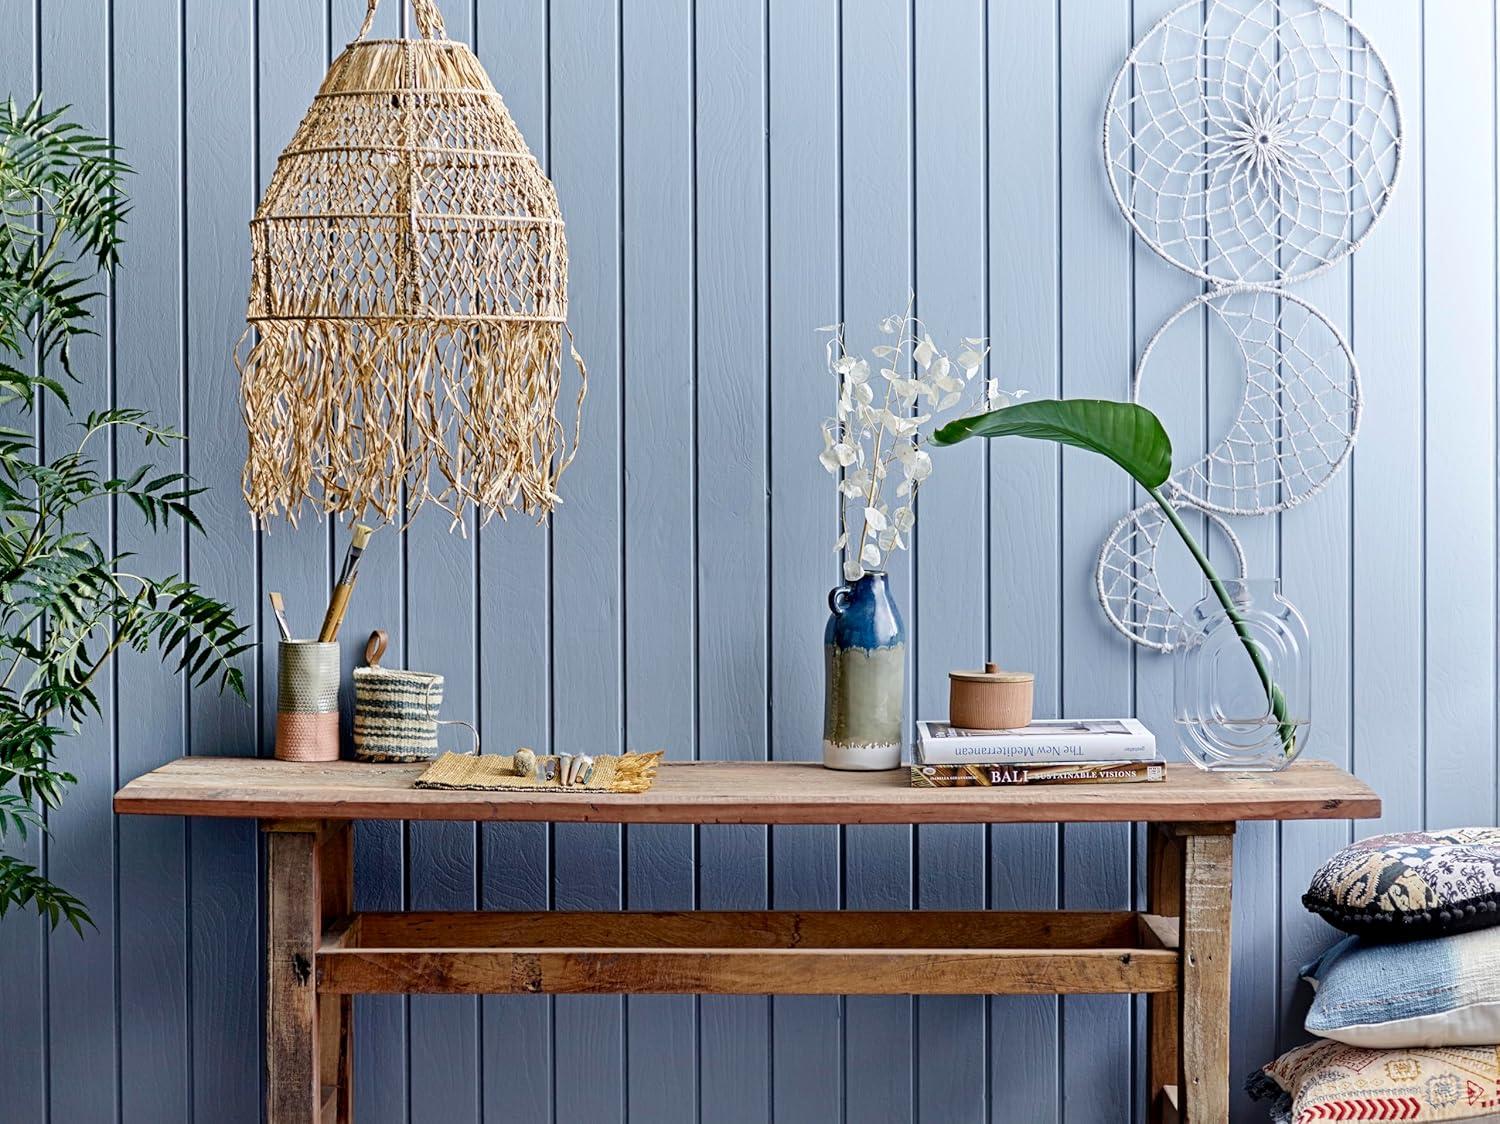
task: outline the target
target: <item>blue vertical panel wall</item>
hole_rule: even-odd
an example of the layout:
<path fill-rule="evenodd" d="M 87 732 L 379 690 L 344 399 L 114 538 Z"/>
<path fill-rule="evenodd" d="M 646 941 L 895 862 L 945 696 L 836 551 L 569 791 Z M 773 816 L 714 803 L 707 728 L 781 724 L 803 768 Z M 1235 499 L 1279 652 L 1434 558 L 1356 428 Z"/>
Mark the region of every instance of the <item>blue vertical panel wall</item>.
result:
<path fill-rule="evenodd" d="M 571 501 L 553 517 L 553 728 L 556 747 L 619 751 L 623 741 L 626 609 L 624 602 L 624 425 L 627 371 L 621 349 L 623 341 L 621 11 L 587 0 L 551 0 L 549 21 L 550 121 L 549 165 L 567 221 L 569 249 L 593 266 L 572 276 L 571 313 L 579 350 L 588 357 L 593 380 L 583 435 L 590 453 L 573 466 L 567 485 Z M 624 999 L 606 996 L 568 996 L 554 1000 L 554 1106 L 558 1119 L 610 1121 L 624 1118 L 627 1098 Z M 573 824 L 554 828 L 554 905 L 570 909 L 619 907 L 622 903 L 622 829 L 609 825 Z M 590 1059 L 590 1081 L 571 1080 L 569 1059 Z"/>
<path fill-rule="evenodd" d="M 395 659 L 446 673 L 450 715 L 477 719 L 486 748 L 665 748 L 673 758 L 815 760 L 820 749 L 823 599 L 838 575 L 832 483 L 817 463 L 817 424 L 834 402 L 817 328 L 843 319 L 857 348 L 911 295 L 939 341 L 986 333 L 995 343 L 986 374 L 1033 392 L 1123 396 L 1143 340 L 1199 287 L 1135 242 L 1109 199 L 1096 141 L 1106 88 L 1127 46 L 1169 7 L 1165 0 L 763 0 L 445 0 L 449 31 L 474 45 L 558 188 L 570 232 L 573 326 L 592 377 L 581 456 L 564 479 L 565 506 L 545 525 L 496 521 L 457 537 L 435 511 L 374 541 L 347 626 L 346 667 L 375 626 L 391 631 Z M 1386 797 L 1385 830 L 1496 820 L 1496 25 L 1491 6 L 1342 0 L 1385 54 L 1406 111 L 1405 163 L 1392 209 L 1356 257 L 1299 289 L 1351 338 L 1365 375 L 1364 429 L 1351 468 L 1304 509 L 1238 526 L 1256 575 L 1280 577 L 1315 633 L 1313 754 L 1354 768 Z M 179 460 L 210 490 L 197 501 L 206 535 L 149 535 L 129 511 L 102 513 L 95 529 L 164 572 L 185 570 L 231 600 L 267 641 L 264 593 L 286 592 L 299 632 L 313 629 L 345 532 L 317 522 L 255 530 L 238 496 L 243 437 L 230 352 L 243 327 L 248 217 L 325 67 L 364 15 L 357 0 L 0 0 L 0 92 L 74 104 L 73 116 L 120 141 L 136 170 L 124 266 L 101 302 L 79 401 L 146 406 L 192 435 Z M 1118 1121 L 1139 1117 L 1140 1013 L 1120 998 L 563 998 L 361 998 L 355 1035 L 361 1120 Z M 182 686 L 146 656 L 120 660 L 99 720 L 68 748 L 80 784 L 29 853 L 88 900 L 101 927 L 83 942 L 18 915 L 0 922 L 1 1077 L 7 1120 L 239 1121 L 261 1114 L 260 845 L 251 823 L 111 820 L 109 788 L 181 753 L 268 754 L 275 648 L 268 642 L 246 676 L 259 711 Z M 688 908 L 1127 907 L 1142 894 L 1141 834 L 1124 827 L 795 828 L 361 824 L 358 896 L 363 907 Z M 948 668 L 995 661 L 1035 671 L 1042 714 L 1137 713 L 1169 738 L 1169 667 L 1108 630 L 1092 604 L 1091 567 L 1102 536 L 1139 496 L 1103 461 L 1020 441 L 941 453 L 911 548 L 890 566 L 909 630 L 912 710 L 941 714 Z M 1296 904 L 1309 870 L 1360 825 L 1249 825 L 1238 836 L 1232 1012 L 1237 1071 L 1298 1040 L 1302 1004 L 1294 966 L 1331 936 Z M 1217 438 L 1239 395 L 1235 358 L 1202 315 L 1164 339 L 1144 398 L 1166 418 L 1181 462 Z M 1170 551 L 1161 566 L 1174 588 L 1192 590 L 1193 572 Z M 399 35 L 410 18 L 385 0 L 375 33 Z M 50 449 L 65 433 L 55 412 L 37 427 Z M 114 454 L 125 465 L 143 453 L 123 438 Z"/>
<path fill-rule="evenodd" d="M 698 753 L 706 760 L 763 760 L 767 758 L 767 650 L 768 558 L 767 545 L 768 355 L 766 227 L 765 11 L 737 0 L 697 0 L 695 7 L 696 326 L 697 604 Z M 700 1095 L 725 1123 L 766 1119 L 769 1113 L 770 999 L 747 996 L 706 996 L 700 1000 Z M 706 825 L 698 829 L 698 901 L 706 909 L 765 908 L 768 830 L 760 826 Z"/>
<path fill-rule="evenodd" d="M 1424 411 L 1427 454 L 1424 475 L 1426 566 L 1432 579 L 1425 588 L 1426 809 L 1428 816 L 1470 822 L 1495 822 L 1495 595 L 1496 383 L 1494 379 L 1496 336 L 1495 206 L 1478 209 L 1471 204 L 1495 191 L 1494 7 L 1481 5 L 1469 21 L 1445 20 L 1432 5 L 1424 11 L 1423 142 L 1425 249 Z"/>
<path fill-rule="evenodd" d="M 770 488 L 769 678 L 770 750 L 776 760 L 815 760 L 820 752 L 823 664 L 820 644 L 807 642 L 808 624 L 826 613 L 826 593 L 838 578 L 839 560 L 832 550 L 835 503 L 823 466 L 805 455 L 814 425 L 832 412 L 836 393 L 834 380 L 816 367 L 805 369 L 807 343 L 817 329 L 840 319 L 840 152 L 827 138 L 839 136 L 839 5 L 834 1 L 773 0 L 768 9 L 768 57 L 776 67 L 768 84 L 769 346 L 772 372 L 797 371 L 801 377 L 773 377 L 769 388 Z M 772 999 L 771 1102 L 775 1120 L 809 1124 L 840 1118 L 842 1102 L 842 1002 L 835 996 L 797 996 Z M 776 908 L 837 909 L 841 895 L 839 829 L 827 826 L 784 826 L 771 829 L 771 901 Z"/>
<path fill-rule="evenodd" d="M 1336 652 L 1351 652 L 1352 610 L 1350 599 L 1352 563 L 1351 513 L 1352 483 L 1356 473 L 1344 472 L 1334 479 L 1316 500 L 1285 513 L 1281 519 L 1281 562 L 1284 593 L 1312 620 L 1318 621 L 1320 645 L 1333 645 Z M 1279 891 L 1284 915 L 1274 1013 L 1279 1012 L 1281 1037 L 1289 1039 L 1296 1035 L 1305 1011 L 1306 988 L 1298 976 L 1298 967 L 1321 952 L 1330 941 L 1330 928 L 1298 907 L 1305 884 L 1325 856 L 1349 841 L 1349 827 L 1336 821 L 1282 825 Z M 1350 660 L 1317 659 L 1313 667 L 1313 691 L 1318 702 L 1316 742 L 1310 743 L 1319 756 L 1347 767 L 1351 764 L 1351 697 Z M 1346 340 L 1358 326 L 1352 323 L 1350 293 L 1352 262 L 1347 259 L 1317 277 L 1297 285 L 1297 292 L 1313 303 Z M 1332 6 L 1348 15 L 1348 3 L 1339 1 Z"/>
<path fill-rule="evenodd" d="M 257 199 L 255 148 L 258 135 L 256 9 L 251 0 L 234 0 L 213 6 L 187 5 L 184 24 L 184 192 L 186 209 L 184 386 L 189 443 L 186 467 L 207 490 L 195 505 L 206 533 L 189 538 L 187 572 L 236 606 L 245 621 L 258 621 L 262 591 L 257 536 L 245 514 L 235 460 L 245 445 L 229 352 L 241 334 L 248 289 L 246 217 Z M 257 934 L 263 915 L 257 831 L 253 822 L 201 820 L 189 823 L 190 1044 L 192 1109 L 196 1118 L 222 1114 L 226 1106 L 251 1105 L 261 1096 L 261 952 Z M 200 754 L 270 753 L 259 737 L 256 712 L 229 698 L 199 691 L 191 696 L 185 750 Z M 252 700 L 260 697 L 259 675 L 246 674 L 246 692 Z"/>
<path fill-rule="evenodd" d="M 476 702 L 483 741 L 504 745 L 529 745 L 544 753 L 550 744 L 551 711 L 549 534 L 547 526 L 515 519 L 508 524 L 493 523 L 475 530 L 479 562 L 478 621 L 480 695 Z M 546 1120 L 551 1108 L 551 1000 L 543 996 L 484 997 L 482 1032 L 485 1074 L 507 1072 L 507 1079 L 483 1082 L 483 1120 Z M 505 75 L 504 96 L 509 109 L 545 169 L 549 151 L 547 10 L 527 0 L 506 0 L 475 11 L 475 33 L 479 57 L 495 75 Z M 545 909 L 549 903 L 548 828 L 543 824 L 490 824 L 481 826 L 481 904 L 488 909 Z"/>
<path fill-rule="evenodd" d="M 836 139 L 841 152 L 842 320 L 847 323 L 849 346 L 864 353 L 879 341 L 878 320 L 907 308 L 913 282 L 912 21 L 907 0 L 844 0 L 840 9 L 841 131 Z M 846 1118 L 873 1121 L 909 1121 L 914 1114 L 913 1003 L 905 997 L 853 997 L 845 1005 L 843 1080 Z M 913 830 L 898 826 L 855 826 L 845 830 L 843 906 L 863 909 L 906 908 L 913 905 Z M 887 560 L 891 587 L 906 616 L 908 681 L 917 630 L 913 612 L 910 556 L 897 554 Z M 780 372 L 780 379 L 820 377 L 816 344 L 806 368 Z M 807 623 L 809 642 L 818 637 L 814 622 Z"/>
<path fill-rule="evenodd" d="M 455 533 L 445 512 L 433 512 L 413 525 L 404 538 L 407 585 L 405 634 L 407 667 L 442 671 L 445 677 L 443 705 L 446 717 L 472 719 L 479 699 L 475 683 L 476 617 L 476 559 L 473 533 Z M 477 1116 L 480 1103 L 480 1000 L 464 996 L 421 996 L 410 1000 L 410 1120 L 424 1124 Z M 410 829 L 408 904 L 415 909 L 471 909 L 477 907 L 476 828 L 472 823 L 413 824 Z M 444 16 L 449 37 L 474 46 L 472 7 L 468 3 L 448 4 Z M 447 731 L 443 734 L 447 748 L 467 748 L 458 734 L 451 743 Z M 461 513 L 473 524 L 473 509 Z"/>
<path fill-rule="evenodd" d="M 1065 0 L 1062 6 L 1060 112 L 1061 257 L 1061 392 L 1070 397 L 1126 398 L 1132 357 L 1130 239 L 1100 182 L 1099 121 L 1102 96 L 1133 36 L 1128 10 L 1096 0 Z M 1132 702 L 1132 653 L 1111 632 L 1092 599 L 1092 571 L 1102 532 L 1131 505 L 1131 483 L 1111 463 L 1077 450 L 1065 450 L 1062 459 L 1063 533 L 1062 537 L 1061 704 L 1067 715 L 1094 716 L 1124 713 Z M 1132 1015 L 1129 998 L 1088 996 L 1062 1000 L 1064 1118 L 1102 1124 L 1127 1118 L 1130 1111 Z M 1131 899 L 1131 829 L 1126 825 L 1069 825 L 1062 830 L 1062 905 L 1068 908 L 1106 909 L 1129 908 Z"/>
<path fill-rule="evenodd" d="M 624 226 L 636 234 L 624 242 L 625 371 L 655 371 L 652 378 L 627 378 L 624 388 L 625 492 L 626 745 L 664 747 L 674 761 L 694 758 L 699 698 L 696 679 L 697 618 L 695 342 L 697 338 L 694 205 L 695 79 L 694 19 L 691 2 L 633 4 L 623 21 L 622 136 Z M 668 1122 L 695 1120 L 699 1086 L 697 1065 L 659 1066 L 661 1053 L 691 1058 L 699 1039 L 698 1002 L 693 996 L 644 996 L 627 999 L 627 1079 L 630 1117 Z M 695 903 L 695 831 L 691 825 L 634 825 L 626 829 L 627 906 L 639 909 L 692 909 Z"/>
<path fill-rule="evenodd" d="M 1384 814 L 1379 827 L 1396 831 L 1424 819 L 1424 610 L 1426 577 L 1422 535 L 1411 533 L 1422 507 L 1424 483 L 1424 306 L 1425 116 L 1422 12 L 1418 5 L 1387 5 L 1374 0 L 1354 0 L 1353 16 L 1379 46 L 1405 95 L 1405 165 L 1398 190 L 1377 234 L 1353 259 L 1352 310 L 1366 402 L 1352 487 L 1352 693 L 1354 763 L 1358 773 L 1382 794 Z"/>
<path fill-rule="evenodd" d="M 181 264 L 185 241 L 182 194 L 181 7 L 173 0 L 139 4 L 131 19 L 114 25 L 113 55 L 115 88 L 145 91 L 147 96 L 116 99 L 114 135 L 135 168 L 131 234 L 115 284 L 115 391 L 118 401 L 149 409 L 162 421 L 179 429 L 186 426 L 181 361 L 185 325 Z M 188 1118 L 190 1038 L 187 1017 L 188 963 L 185 826 L 181 820 L 118 821 L 118 1038 L 119 1116 L 125 1120 Z M 129 777 L 179 755 L 186 730 L 183 685 L 160 672 L 155 655 L 130 653 L 117 668 L 117 697 L 136 700 L 117 709 L 117 771 Z M 151 572 L 181 572 L 184 566 L 185 536 L 151 534 L 125 505 L 117 510 L 117 542 Z M 139 442 L 119 440 L 120 463 L 137 463 L 144 453 Z"/>
<path fill-rule="evenodd" d="M 962 338 L 985 336 L 986 204 L 983 170 L 985 143 L 984 6 L 977 0 L 949 2 L 915 9 L 915 265 L 918 315 L 941 349 L 958 355 Z M 986 651 L 986 503 L 985 448 L 979 442 L 944 453 L 940 474 L 919 494 L 915 538 L 916 583 L 908 651 L 915 677 L 915 698 L 920 714 L 943 714 L 947 708 L 947 669 L 982 667 Z M 919 1119 L 959 1119 L 985 1107 L 987 1096 L 986 1004 L 982 998 L 942 996 L 916 1000 L 916 1109 Z M 986 852 L 983 826 L 931 826 L 916 830 L 916 900 L 921 908 L 983 908 L 986 894 Z"/>
<path fill-rule="evenodd" d="M 1024 388 L 1041 397 L 1060 394 L 1059 121 L 1059 11 L 1047 5 L 992 5 L 987 13 L 987 122 L 987 335 L 999 344 L 985 371 L 1010 389 Z M 1036 713 L 1050 718 L 1060 714 L 1061 621 L 1061 453 L 1054 445 L 1020 441 L 995 443 L 988 449 L 989 499 L 988 567 L 989 657 L 1004 667 L 1033 671 Z M 1001 997 L 990 1000 L 991 1121 L 1060 1120 L 1060 1003 L 1055 997 Z M 988 906 L 999 909 L 1049 909 L 1059 905 L 1059 829 L 1052 825 L 998 825 L 989 830 Z"/>

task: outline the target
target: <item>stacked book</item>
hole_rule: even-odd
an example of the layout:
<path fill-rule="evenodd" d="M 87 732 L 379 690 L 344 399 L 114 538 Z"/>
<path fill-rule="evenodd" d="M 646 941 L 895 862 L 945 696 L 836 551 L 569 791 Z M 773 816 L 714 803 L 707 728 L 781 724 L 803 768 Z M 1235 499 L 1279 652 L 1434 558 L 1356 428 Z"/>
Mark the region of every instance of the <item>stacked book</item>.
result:
<path fill-rule="evenodd" d="M 913 787 L 960 787 L 1028 784 L 1149 782 L 1165 780 L 1165 766 L 1157 754 L 1155 737 L 1135 719 L 1076 720 L 1037 720 L 1023 728 L 995 731 L 968 729 L 941 722 L 920 722 L 909 781 Z"/>

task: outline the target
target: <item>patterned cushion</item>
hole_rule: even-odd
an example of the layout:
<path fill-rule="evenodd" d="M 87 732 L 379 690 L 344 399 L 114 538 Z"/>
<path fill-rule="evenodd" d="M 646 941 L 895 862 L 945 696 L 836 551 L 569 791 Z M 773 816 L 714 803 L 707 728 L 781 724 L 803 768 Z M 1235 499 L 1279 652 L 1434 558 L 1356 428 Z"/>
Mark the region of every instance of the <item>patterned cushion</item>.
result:
<path fill-rule="evenodd" d="M 1470 828 L 1441 832 L 1415 832 L 1374 836 L 1347 847 L 1330 858 L 1315 874 L 1302 903 L 1342 930 L 1377 939 L 1410 939 L 1469 931 L 1500 923 L 1500 828 Z"/>
<path fill-rule="evenodd" d="M 1433 1122 L 1494 1120 L 1500 1111 L 1500 1053 L 1496 1046 L 1371 1050 L 1328 1041 L 1320 1041 L 1293 1049 L 1252 1076 L 1247 1086 L 1253 1096 L 1275 1101 L 1271 1119 L 1292 1124 L 1310 1124 L 1321 1121 L 1393 1121 Z"/>
<path fill-rule="evenodd" d="M 1377 1048 L 1483 1045 L 1500 1042 L 1500 927 L 1445 937 L 1398 943 L 1374 943 L 1360 937 L 1346 937 L 1301 973 L 1317 989 L 1304 1026 L 1310 1033 L 1349 1044 Z"/>

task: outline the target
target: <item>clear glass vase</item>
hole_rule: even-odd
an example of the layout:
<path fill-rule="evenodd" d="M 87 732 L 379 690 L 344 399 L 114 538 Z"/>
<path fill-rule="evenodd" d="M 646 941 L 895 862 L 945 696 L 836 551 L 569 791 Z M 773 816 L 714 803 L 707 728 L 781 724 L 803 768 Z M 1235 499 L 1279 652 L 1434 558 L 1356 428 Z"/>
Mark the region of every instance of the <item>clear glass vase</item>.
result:
<path fill-rule="evenodd" d="M 1273 771 L 1287 767 L 1303 750 L 1310 720 L 1311 678 L 1308 626 L 1299 612 L 1281 593 L 1279 580 L 1235 580 L 1222 583 L 1235 612 L 1231 614 L 1213 590 L 1184 617 L 1174 649 L 1174 717 L 1179 743 L 1187 757 L 1204 770 Z"/>

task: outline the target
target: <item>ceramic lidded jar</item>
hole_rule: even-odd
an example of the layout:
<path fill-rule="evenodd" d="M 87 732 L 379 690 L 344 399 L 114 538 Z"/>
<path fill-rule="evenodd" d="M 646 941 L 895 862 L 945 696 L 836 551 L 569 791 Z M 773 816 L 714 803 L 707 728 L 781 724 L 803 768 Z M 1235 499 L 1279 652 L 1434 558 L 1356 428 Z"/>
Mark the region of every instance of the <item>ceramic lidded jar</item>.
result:
<path fill-rule="evenodd" d="M 888 770 L 900 767 L 903 738 L 903 711 L 905 635 L 900 615 L 890 594 L 886 573 L 870 572 L 853 582 L 836 587 L 829 595 L 830 616 L 825 631 L 825 705 L 823 761 L 828 768 L 848 770 Z"/>
<path fill-rule="evenodd" d="M 1002 671 L 991 661 L 980 671 L 950 671 L 950 696 L 949 721 L 952 726 L 982 730 L 1020 729 L 1030 724 L 1033 709 L 1034 675 L 1028 672 Z"/>

